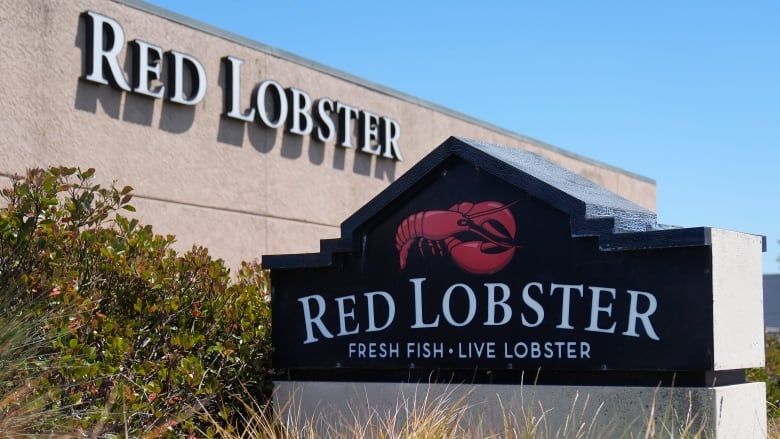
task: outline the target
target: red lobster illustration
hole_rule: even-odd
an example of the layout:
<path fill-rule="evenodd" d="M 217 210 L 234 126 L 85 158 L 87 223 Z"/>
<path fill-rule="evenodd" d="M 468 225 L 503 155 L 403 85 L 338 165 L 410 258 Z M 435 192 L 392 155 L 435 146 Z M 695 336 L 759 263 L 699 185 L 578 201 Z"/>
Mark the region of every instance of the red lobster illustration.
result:
<path fill-rule="evenodd" d="M 495 201 L 485 201 L 477 203 L 465 202 L 458 203 L 445 210 L 432 210 L 415 213 L 404 219 L 398 227 L 396 235 L 396 245 L 400 258 L 400 269 L 405 268 L 410 248 L 416 242 L 421 255 L 425 255 L 425 250 L 434 255 L 444 255 L 444 245 L 457 266 L 467 272 L 475 274 L 492 274 L 504 268 L 513 257 L 515 249 L 519 247 L 515 242 L 516 228 L 515 220 L 509 208 L 517 201 L 505 205 Z"/>

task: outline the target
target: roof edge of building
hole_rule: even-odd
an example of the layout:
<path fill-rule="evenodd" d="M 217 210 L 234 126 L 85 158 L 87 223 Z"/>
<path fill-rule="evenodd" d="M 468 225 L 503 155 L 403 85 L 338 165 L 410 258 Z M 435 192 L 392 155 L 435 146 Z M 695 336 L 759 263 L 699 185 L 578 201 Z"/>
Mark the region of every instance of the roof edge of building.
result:
<path fill-rule="evenodd" d="M 281 58 L 378 92 L 393 97 L 448 115 L 548 150 L 601 168 L 611 170 L 651 184 L 656 185 L 656 181 L 651 178 L 569 151 L 539 140 L 510 130 L 463 113 L 349 73 L 304 57 L 260 42 L 207 23 L 149 3 L 142 0 L 112 0 L 112 1 L 149 13 L 153 14 L 174 22 L 265 53 L 269 55 Z"/>

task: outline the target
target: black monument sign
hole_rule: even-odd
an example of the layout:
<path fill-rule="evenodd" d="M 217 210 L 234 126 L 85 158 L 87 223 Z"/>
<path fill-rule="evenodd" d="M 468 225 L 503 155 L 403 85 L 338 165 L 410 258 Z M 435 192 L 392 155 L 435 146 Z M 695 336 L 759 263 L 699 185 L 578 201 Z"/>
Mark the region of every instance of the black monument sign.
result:
<path fill-rule="evenodd" d="M 320 254 L 264 256 L 262 265 L 271 270 L 274 360 L 276 367 L 294 371 L 341 370 L 563 371 L 713 371 L 712 254 L 709 228 L 681 229 L 657 225 L 655 214 L 533 154 L 517 150 L 452 137 L 342 224 L 342 238 L 322 241 Z"/>

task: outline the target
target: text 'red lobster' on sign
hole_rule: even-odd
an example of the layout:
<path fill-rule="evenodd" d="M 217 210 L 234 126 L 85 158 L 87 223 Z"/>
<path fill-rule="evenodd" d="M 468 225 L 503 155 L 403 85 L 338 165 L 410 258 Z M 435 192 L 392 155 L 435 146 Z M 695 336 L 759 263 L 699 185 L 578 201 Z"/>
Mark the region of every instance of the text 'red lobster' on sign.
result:
<path fill-rule="evenodd" d="M 406 267 L 410 248 L 416 243 L 420 254 L 444 255 L 446 250 L 458 267 L 466 272 L 474 274 L 493 274 L 504 268 L 511 260 L 518 245 L 515 241 L 516 235 L 516 221 L 509 208 L 517 201 L 506 204 L 495 201 L 483 201 L 478 203 L 464 202 L 455 204 L 447 210 L 433 210 L 418 212 L 410 215 L 401 222 L 397 229 L 396 238 L 396 247 L 399 253 L 401 270 Z"/>

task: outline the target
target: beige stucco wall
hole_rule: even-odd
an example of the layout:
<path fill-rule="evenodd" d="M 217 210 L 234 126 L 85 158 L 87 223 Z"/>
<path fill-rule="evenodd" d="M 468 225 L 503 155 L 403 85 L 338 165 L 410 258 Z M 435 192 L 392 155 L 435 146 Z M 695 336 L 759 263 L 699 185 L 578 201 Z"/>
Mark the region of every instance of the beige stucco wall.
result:
<path fill-rule="evenodd" d="M 256 43 L 240 44 L 230 38 L 181 23 L 178 15 L 149 13 L 155 7 L 104 0 L 0 0 L 1 60 L 0 174 L 7 176 L 33 166 L 66 165 L 97 168 L 99 177 L 134 186 L 139 217 L 160 232 L 177 234 L 181 249 L 198 242 L 232 264 L 265 254 L 317 251 L 320 239 L 338 237 L 338 225 L 450 135 L 462 136 L 534 151 L 653 211 L 655 207 L 655 182 L 577 156 L 405 96 L 283 54 L 274 54 Z M 222 56 L 242 58 L 242 107 L 248 106 L 253 85 L 268 78 L 305 91 L 314 99 L 326 96 L 399 121 L 401 129 L 400 147 L 405 161 L 396 162 L 298 136 L 223 117 L 223 91 L 220 78 Z M 87 22 L 79 16 L 88 9 L 117 20 L 124 30 L 126 43 L 135 38 L 194 56 L 205 66 L 208 90 L 205 99 L 193 108 L 122 91 L 83 80 Z"/>

